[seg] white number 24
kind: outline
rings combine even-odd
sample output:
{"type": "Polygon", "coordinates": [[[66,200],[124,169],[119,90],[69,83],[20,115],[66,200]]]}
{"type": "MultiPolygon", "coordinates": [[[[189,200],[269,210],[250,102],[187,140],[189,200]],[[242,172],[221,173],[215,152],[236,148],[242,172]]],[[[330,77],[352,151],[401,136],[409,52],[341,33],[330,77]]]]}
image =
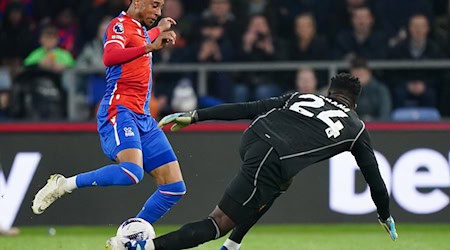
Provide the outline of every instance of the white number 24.
{"type": "MultiPolygon", "coordinates": [[[[320,112],[316,117],[322,121],[329,127],[324,130],[329,138],[333,137],[336,138],[340,135],[340,131],[344,128],[343,124],[339,120],[335,122],[330,118],[337,117],[349,117],[344,111],[337,109],[339,110],[328,110],[320,112]]],[[[302,107],[319,108],[325,106],[325,101],[321,98],[315,95],[311,94],[302,94],[298,98],[305,100],[303,101],[296,102],[288,108],[293,111],[297,112],[308,117],[313,117],[315,114],[302,107]]]]}

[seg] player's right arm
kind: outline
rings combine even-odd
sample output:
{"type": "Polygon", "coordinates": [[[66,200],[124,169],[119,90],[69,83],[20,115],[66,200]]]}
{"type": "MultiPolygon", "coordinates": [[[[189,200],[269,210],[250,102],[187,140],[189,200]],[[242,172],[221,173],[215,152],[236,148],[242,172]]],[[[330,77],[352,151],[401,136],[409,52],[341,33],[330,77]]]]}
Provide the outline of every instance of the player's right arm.
{"type": "Polygon", "coordinates": [[[362,133],[352,147],[351,152],[354,156],[359,167],[365,179],[369,186],[372,198],[377,208],[379,222],[386,230],[392,239],[396,241],[397,235],[394,220],[390,213],[389,206],[389,195],[385,184],[380,173],[376,159],[371,144],[370,136],[365,127],[362,133]]]}
{"type": "Polygon", "coordinates": [[[280,108],[284,106],[286,102],[293,94],[285,95],[264,100],[242,103],[224,104],[212,107],[192,111],[185,113],[177,113],[166,116],[159,121],[159,126],[162,127],[173,122],[175,125],[171,127],[173,132],[193,123],[210,120],[224,120],[228,121],[246,119],[251,119],[272,109],[276,108],[280,108]]]}

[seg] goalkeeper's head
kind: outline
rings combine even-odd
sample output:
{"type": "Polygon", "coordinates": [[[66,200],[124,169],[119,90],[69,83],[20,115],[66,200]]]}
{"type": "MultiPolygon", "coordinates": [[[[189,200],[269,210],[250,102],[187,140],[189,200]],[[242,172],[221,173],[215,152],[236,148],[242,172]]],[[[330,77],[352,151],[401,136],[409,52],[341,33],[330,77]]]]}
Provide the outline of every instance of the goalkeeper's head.
{"type": "Polygon", "coordinates": [[[331,78],[330,86],[328,92],[328,97],[342,103],[346,104],[349,108],[354,109],[356,108],[356,103],[359,96],[361,92],[361,85],[359,79],[347,73],[341,73],[331,78]]]}

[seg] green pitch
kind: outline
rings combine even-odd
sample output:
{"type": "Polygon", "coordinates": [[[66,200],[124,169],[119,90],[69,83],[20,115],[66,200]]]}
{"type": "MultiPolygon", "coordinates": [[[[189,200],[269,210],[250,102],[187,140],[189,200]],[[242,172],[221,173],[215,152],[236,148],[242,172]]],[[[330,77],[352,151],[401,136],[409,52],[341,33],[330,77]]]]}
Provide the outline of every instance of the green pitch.
{"type": "MultiPolygon", "coordinates": [[[[243,249],[292,250],[300,249],[319,250],[353,249],[358,250],[362,249],[369,250],[389,249],[428,250],[450,249],[449,245],[450,225],[398,225],[399,240],[393,242],[380,226],[374,223],[369,225],[264,225],[255,227],[245,239],[243,249]]],[[[21,235],[17,237],[0,237],[0,250],[96,250],[104,249],[104,243],[107,238],[115,234],[115,227],[55,227],[56,235],[49,235],[49,227],[23,227],[21,235]]],[[[196,249],[205,250],[218,250],[224,238],[203,245],[196,249]]],[[[155,226],[158,235],[178,227],[155,226]]]]}

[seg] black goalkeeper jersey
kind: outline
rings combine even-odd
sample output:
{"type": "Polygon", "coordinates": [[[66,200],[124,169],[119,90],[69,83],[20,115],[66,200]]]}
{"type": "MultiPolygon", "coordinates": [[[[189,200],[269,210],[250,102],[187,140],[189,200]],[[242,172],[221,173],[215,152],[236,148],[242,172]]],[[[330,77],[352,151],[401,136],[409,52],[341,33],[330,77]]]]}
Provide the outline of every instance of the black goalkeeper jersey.
{"type": "Polygon", "coordinates": [[[253,119],[249,129],[254,131],[258,136],[273,146],[282,161],[286,160],[295,159],[295,167],[283,170],[285,177],[289,178],[296,175],[299,171],[312,164],[331,157],[345,151],[349,151],[353,154],[360,169],[371,190],[372,197],[378,209],[379,215],[383,218],[389,217],[389,200],[387,190],[380,174],[377,162],[371,144],[370,137],[363,122],[359,119],[356,113],[341,103],[321,95],[293,93],[288,95],[247,103],[227,104],[198,110],[198,121],[209,120],[226,120],[253,119]]]}
{"type": "Polygon", "coordinates": [[[371,165],[376,164],[375,158],[370,144],[370,140],[364,125],[355,112],[342,104],[323,96],[312,94],[302,94],[296,93],[289,96],[283,96],[284,102],[282,106],[273,108],[267,112],[255,118],[250,126],[252,130],[264,140],[273,146],[282,160],[296,157],[299,166],[295,169],[291,169],[290,175],[295,175],[299,170],[316,162],[331,158],[333,156],[345,151],[352,151],[353,154],[358,154],[357,158],[358,164],[365,165],[371,165]]]}

